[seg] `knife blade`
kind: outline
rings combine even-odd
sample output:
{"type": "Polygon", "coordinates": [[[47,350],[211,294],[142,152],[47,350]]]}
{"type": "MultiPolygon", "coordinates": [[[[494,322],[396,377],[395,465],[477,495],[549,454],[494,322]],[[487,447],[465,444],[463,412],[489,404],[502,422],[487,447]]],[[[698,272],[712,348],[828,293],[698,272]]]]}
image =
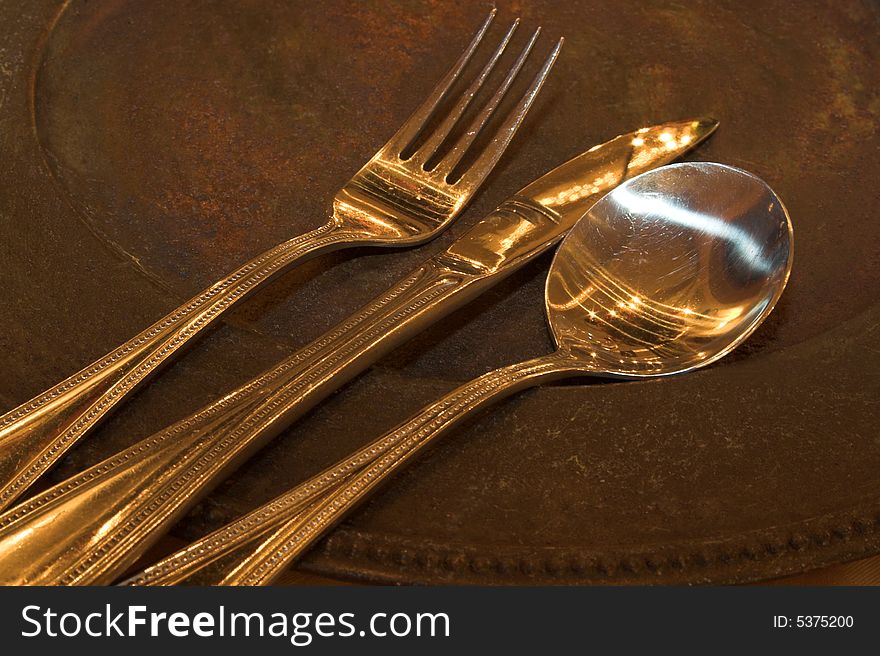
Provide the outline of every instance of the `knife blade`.
{"type": "Polygon", "coordinates": [[[238,465],[305,412],[394,347],[472,299],[557,243],[599,197],[630,177],[673,160],[709,136],[718,125],[712,118],[667,123],[627,133],[594,147],[527,185],[440,253],[430,258],[381,296],[276,367],[178,423],[0,515],[0,584],[91,584],[112,582],[203,496],[238,465]]]}

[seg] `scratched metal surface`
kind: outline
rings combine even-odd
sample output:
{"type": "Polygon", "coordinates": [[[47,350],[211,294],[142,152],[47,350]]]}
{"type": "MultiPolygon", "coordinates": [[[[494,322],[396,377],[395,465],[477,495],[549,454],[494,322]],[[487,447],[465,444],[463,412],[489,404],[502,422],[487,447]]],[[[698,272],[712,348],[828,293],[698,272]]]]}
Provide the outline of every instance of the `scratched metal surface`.
{"type": "MultiPolygon", "coordinates": [[[[663,381],[561,384],[521,394],[462,426],[355,514],[307,557],[302,567],[326,574],[395,582],[729,582],[777,576],[880,552],[880,433],[877,429],[880,311],[876,299],[880,266],[876,255],[880,54],[878,7],[868,2],[545,2],[499,2],[500,18],[522,18],[568,40],[556,70],[514,145],[462,220],[435,243],[407,252],[354,251],[316,259],[288,275],[235,314],[74,450],[52,477],[57,480],[149,434],[247,379],[333,325],[532,178],[599,141],[648,123],[706,113],[721,119],[721,129],[691,157],[737,165],[764,177],[787,203],[795,224],[796,256],[790,287],[766,324],[736,354],[701,372],[663,381]]],[[[0,410],[8,409],[102,354],[244,259],[281,239],[320,225],[333,192],[383,143],[447,68],[489,6],[479,2],[152,2],[35,0],[0,5],[0,410]]],[[[271,497],[400,421],[431,399],[487,369],[549,350],[541,299],[547,256],[385,359],[307,416],[221,486],[174,530],[179,537],[193,538],[271,497]]]]}

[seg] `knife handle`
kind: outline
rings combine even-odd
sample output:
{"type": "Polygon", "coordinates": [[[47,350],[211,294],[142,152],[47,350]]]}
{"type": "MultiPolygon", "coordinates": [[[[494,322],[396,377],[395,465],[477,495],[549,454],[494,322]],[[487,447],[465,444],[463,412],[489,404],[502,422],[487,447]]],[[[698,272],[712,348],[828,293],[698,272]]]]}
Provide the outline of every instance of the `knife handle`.
{"type": "Polygon", "coordinates": [[[343,246],[352,241],[352,233],[331,221],[320,228],[287,241],[265,252],[206,289],[130,340],[50,389],[0,416],[0,511],[5,509],[95,426],[118,404],[230,308],[275,275],[308,257],[343,246]]]}
{"type": "Polygon", "coordinates": [[[516,391],[580,371],[583,365],[563,350],[552,354],[494,370],[462,386],[426,407],[409,420],[319,474],[239,519],[167,557],[126,581],[127,585],[170,585],[175,584],[218,585],[263,585],[271,583],[301,554],[380,484],[400,469],[425,447],[477,410],[516,391]]]}
{"type": "Polygon", "coordinates": [[[439,258],[430,260],[347,321],[268,372],[192,416],[34,497],[0,516],[0,584],[90,584],[111,582],[221,479],[297,417],[388,350],[490,284],[487,276],[452,269],[439,258]]]}

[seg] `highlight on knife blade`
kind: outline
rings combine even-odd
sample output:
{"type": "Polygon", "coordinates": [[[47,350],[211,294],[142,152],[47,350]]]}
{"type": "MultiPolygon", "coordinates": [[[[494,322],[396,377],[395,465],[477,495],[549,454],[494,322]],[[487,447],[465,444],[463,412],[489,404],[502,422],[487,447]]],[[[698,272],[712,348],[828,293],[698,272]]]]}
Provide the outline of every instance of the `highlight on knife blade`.
{"type": "Polygon", "coordinates": [[[707,138],[718,127],[718,121],[712,118],[701,118],[670,122],[640,128],[593,147],[586,152],[568,161],[526,187],[518,194],[532,199],[546,209],[563,216],[566,223],[572,224],[600,197],[627,179],[671,162],[707,138]]]}
{"type": "Polygon", "coordinates": [[[597,200],[627,179],[672,161],[704,140],[717,128],[718,122],[710,117],[663,123],[629,132],[597,145],[557,167],[523,188],[449,246],[441,256],[456,269],[491,274],[513,263],[536,256],[557,242],[597,200]]]}

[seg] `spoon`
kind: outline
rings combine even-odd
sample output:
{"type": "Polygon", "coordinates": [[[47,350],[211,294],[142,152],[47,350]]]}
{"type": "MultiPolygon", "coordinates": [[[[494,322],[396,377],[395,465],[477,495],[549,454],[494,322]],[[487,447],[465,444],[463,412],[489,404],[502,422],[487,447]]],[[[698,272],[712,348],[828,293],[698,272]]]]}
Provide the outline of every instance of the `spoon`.
{"type": "Polygon", "coordinates": [[[491,371],[449,393],[376,441],[264,506],[161,561],[127,581],[133,584],[197,583],[254,585],[271,583],[302,552],[367,495],[436,438],[476,410],[515,391],[560,378],[579,375],[634,379],[673,375],[697,369],[718,360],[747,338],[770,313],[787,283],[792,263],[792,225],[782,202],[762,180],[742,170],[716,163],[683,163],[663,167],[630,179],[599,200],[578,222],[563,241],[553,261],[546,284],[545,299],[548,320],[557,348],[553,353],[491,371]]]}

